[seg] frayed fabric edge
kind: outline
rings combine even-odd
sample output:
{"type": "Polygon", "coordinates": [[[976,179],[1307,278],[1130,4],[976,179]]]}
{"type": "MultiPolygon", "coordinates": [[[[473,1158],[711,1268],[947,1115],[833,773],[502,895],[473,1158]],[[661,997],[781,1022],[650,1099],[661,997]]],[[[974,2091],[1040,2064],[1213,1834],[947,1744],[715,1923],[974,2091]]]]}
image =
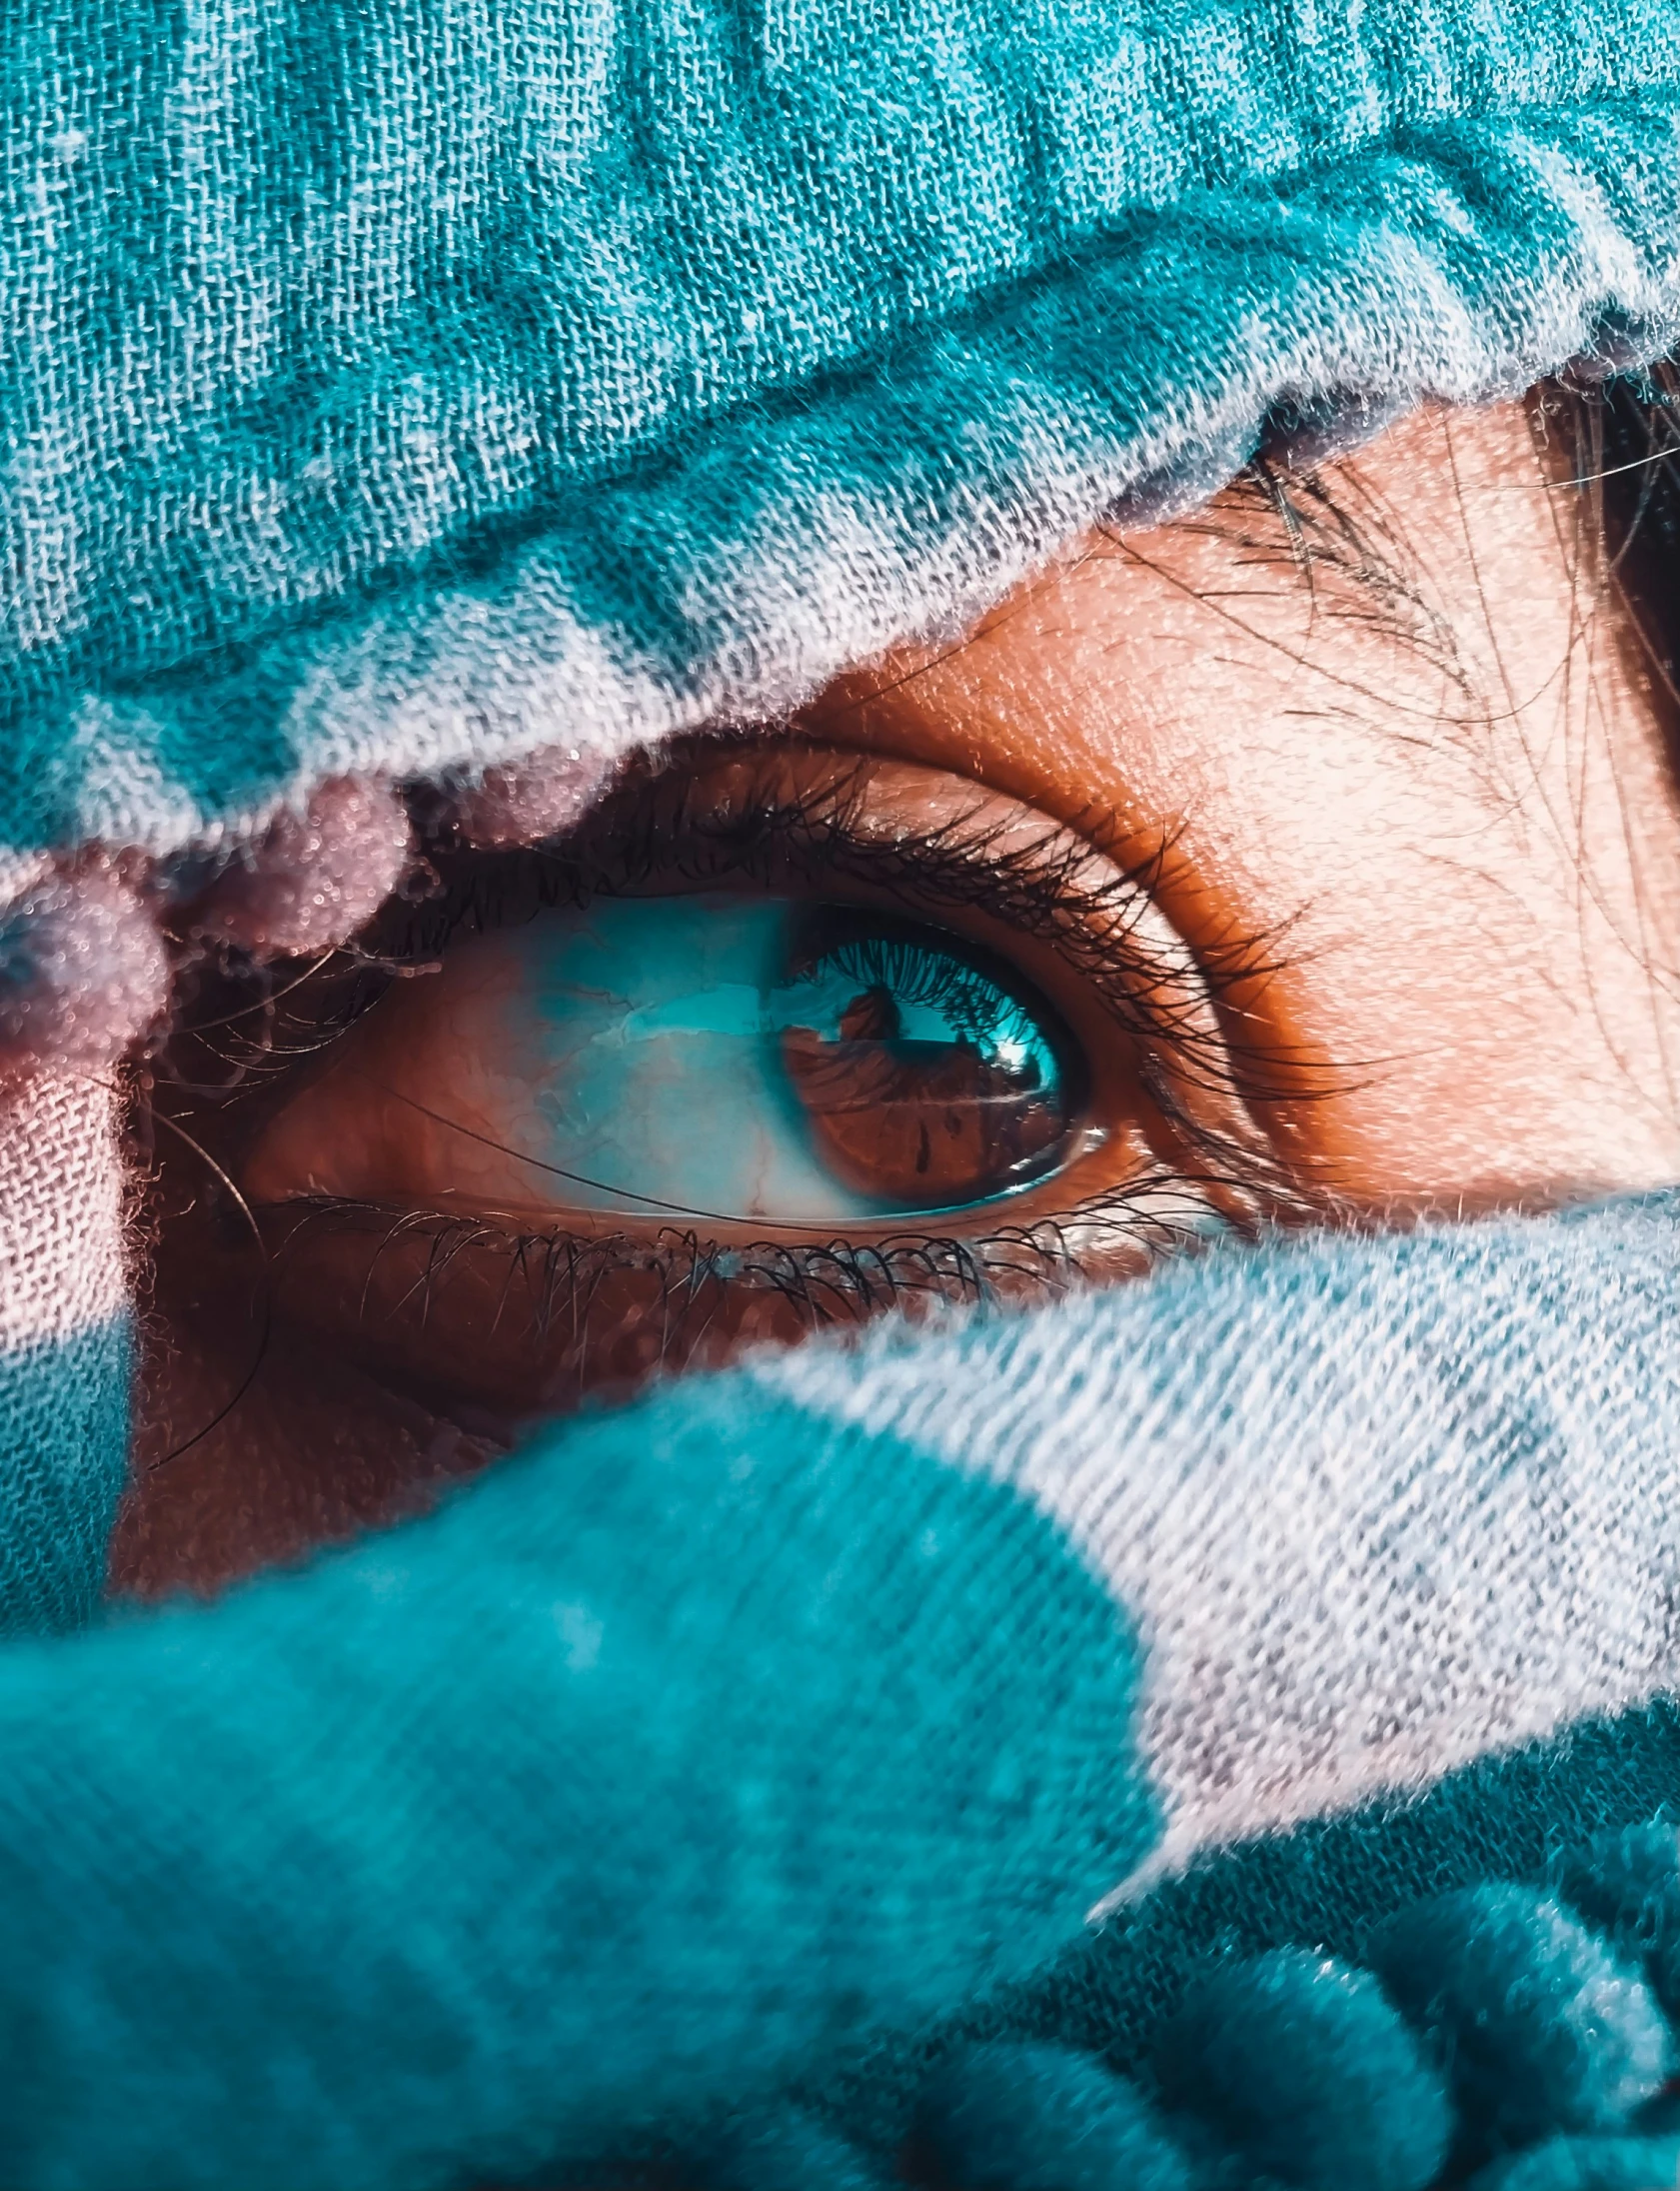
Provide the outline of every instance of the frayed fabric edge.
{"type": "Polygon", "coordinates": [[[834,675],[909,638],[953,636],[1090,525],[1152,526],[1205,502],[1259,449],[1301,467],[1346,454],[1416,404],[1507,398],[1576,360],[1588,371],[1628,370],[1672,347],[1680,328],[1680,94],[1411,133],[1280,193],[1204,193],[1128,221],[1087,252],[928,332],[910,352],[715,421],[678,449],[557,503],[554,525],[475,586],[382,593],[378,612],[279,635],[228,678],[115,686],[33,715],[0,782],[13,823],[0,997],[0,1056],[116,1055],[161,1012],[161,930],[184,920],[205,938],[270,958],[343,942],[399,883],[414,851],[405,799],[415,784],[440,785],[467,838],[497,846],[564,829],[631,751],[706,728],[783,720],[834,675]]]}

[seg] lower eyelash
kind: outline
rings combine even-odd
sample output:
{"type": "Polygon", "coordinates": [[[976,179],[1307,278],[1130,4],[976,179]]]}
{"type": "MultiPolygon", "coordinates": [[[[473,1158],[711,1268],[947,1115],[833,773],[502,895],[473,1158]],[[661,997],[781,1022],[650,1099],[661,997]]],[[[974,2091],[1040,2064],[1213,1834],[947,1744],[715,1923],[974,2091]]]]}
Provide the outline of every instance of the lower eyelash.
{"type": "Polygon", "coordinates": [[[535,1328],[543,1339],[568,1327],[581,1361],[590,1341],[589,1316],[600,1287],[617,1274],[636,1273],[656,1279],[664,1331],[662,1356],[693,1333],[686,1320],[698,1315],[711,1322],[734,1294],[775,1295],[795,1309],[808,1329],[855,1324],[889,1308],[1002,1301],[1071,1287],[1087,1280],[1093,1260],[1125,1258],[1140,1271],[1230,1228],[1211,1209],[1202,1180],[1156,1173],[1020,1225],[997,1225],[971,1238],[909,1228],[865,1243],[837,1236],[798,1242],[758,1239],[722,1243],[691,1228],[664,1226],[651,1236],[584,1232],[565,1226],[511,1233],[489,1221],[321,1196],[283,1205],[299,1225],[343,1223],[359,1232],[380,1221],[386,1228],[368,1263],[370,1287],[377,1259],[400,1238],[430,1236],[426,1264],[403,1303],[423,1331],[450,1267],[462,1254],[495,1252],[504,1258],[503,1307],[516,1288],[526,1291],[535,1328]]]}

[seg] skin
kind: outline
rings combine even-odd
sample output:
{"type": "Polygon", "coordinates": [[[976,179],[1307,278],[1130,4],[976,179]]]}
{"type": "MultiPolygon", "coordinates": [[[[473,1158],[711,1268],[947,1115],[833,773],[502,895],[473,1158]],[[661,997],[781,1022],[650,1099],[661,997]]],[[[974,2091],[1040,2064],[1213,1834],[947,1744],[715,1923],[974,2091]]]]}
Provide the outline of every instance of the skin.
{"type": "MultiPolygon", "coordinates": [[[[1512,404],[1470,414],[1419,414],[1325,475],[1339,518],[1304,489],[1306,568],[1288,522],[1251,486],[1156,531],[1079,541],[954,645],[903,648],[817,696],[776,767],[809,774],[865,764],[869,829],[993,805],[1001,829],[1069,831],[1083,859],[1147,877],[1151,918],[1223,974],[1215,1016],[1229,1072],[1198,1096],[1266,1157],[1274,1216],[1367,1223],[1552,1203],[1680,1177],[1680,870],[1669,723],[1626,614],[1596,573],[1567,468],[1537,452],[1532,413],[1512,404]]],[[[416,1506],[509,1443],[520,1416],[564,1405],[550,1341],[509,1299],[507,1254],[457,1256],[423,1330],[411,1312],[424,1243],[345,1248],[287,1224],[289,1197],[319,1189],[524,1224],[556,1215],[551,1185],[424,1121],[390,1089],[449,1070],[450,1114],[503,1139],[518,1084],[485,1034],[486,988],[447,956],[439,976],[403,986],[333,1056],[234,1125],[206,1114],[187,1121],[253,1204],[278,1259],[266,1310],[254,1305],[249,1236],[178,1148],[161,1166],[157,1295],[136,1447],[137,1484],[116,1549],[115,1586],[144,1593],[202,1587],[416,1506]],[[199,1434],[247,1373],[250,1385],[216,1429],[199,1434]]],[[[1171,1138],[1131,1055],[1109,1035],[1095,1077],[1114,1128],[1091,1165],[1133,1163],[1171,1138]]],[[[976,915],[973,941],[1007,948],[1081,1036],[1089,1004],[1046,946],[988,934],[976,915]]],[[[692,1359],[805,1327],[775,1299],[714,1315],[692,1359]]],[[[591,1375],[623,1389],[661,1358],[632,1286],[620,1338],[591,1375]]],[[[1124,1275],[1137,1258],[1092,1252],[1092,1275],[1124,1275]]]]}
{"type": "Polygon", "coordinates": [[[1266,1039],[1318,1061],[1315,1101],[1292,1120],[1276,1120],[1302,1169],[1369,1209],[1477,1208],[1667,1181],[1679,1162],[1680,866],[1672,858],[1677,800],[1658,699],[1613,601],[1582,599],[1568,527],[1570,504],[1540,473],[1524,411],[1509,408],[1412,418],[1338,472],[1339,499],[1395,528],[1405,571],[1447,633],[1383,632],[1330,573],[1315,606],[1293,573],[1245,560],[1219,515],[1126,540],[1092,539],[986,619],[960,653],[908,650],[825,694],[809,721],[823,737],[975,775],[1068,821],[1093,813],[1139,847],[1168,836],[1175,854],[1158,893],[1182,933],[1204,943],[1227,929],[1285,937],[1280,969],[1248,1000],[1266,1039]]]}

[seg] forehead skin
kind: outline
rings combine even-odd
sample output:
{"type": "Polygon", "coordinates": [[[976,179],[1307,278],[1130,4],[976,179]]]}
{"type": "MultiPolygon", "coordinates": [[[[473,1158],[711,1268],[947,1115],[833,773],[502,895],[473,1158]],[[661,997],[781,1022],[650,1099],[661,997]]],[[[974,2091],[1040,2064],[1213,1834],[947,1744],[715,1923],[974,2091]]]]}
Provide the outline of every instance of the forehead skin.
{"type": "Polygon", "coordinates": [[[1305,571],[1283,517],[1253,488],[1232,491],[1199,517],[1143,534],[1092,536],[996,611],[958,649],[906,649],[825,693],[806,726],[825,740],[947,766],[1022,797],[1159,868],[1167,911],[1210,958],[1240,939],[1270,971],[1238,989],[1233,1032],[1272,1059],[1270,1122],[1307,1176],[1366,1207],[1472,1207],[1658,1183],[1679,1175],[1680,823],[1663,722],[1624,618],[1595,573],[1585,499],[1537,449],[1528,413],[1514,404],[1472,413],[1418,415],[1322,477],[1331,502],[1292,495],[1307,524],[1305,571]]]}

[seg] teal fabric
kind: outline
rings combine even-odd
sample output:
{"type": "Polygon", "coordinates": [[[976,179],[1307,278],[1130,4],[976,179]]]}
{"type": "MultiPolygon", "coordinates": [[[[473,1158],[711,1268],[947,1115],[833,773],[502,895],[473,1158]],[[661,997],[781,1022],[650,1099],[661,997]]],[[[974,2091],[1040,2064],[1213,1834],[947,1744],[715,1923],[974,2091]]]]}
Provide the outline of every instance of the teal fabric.
{"type": "MultiPolygon", "coordinates": [[[[1680,1804],[1680,1725],[1671,1702],[1592,1719],[1423,1789],[1204,1857],[1086,1933],[1092,1904],[1145,1866],[1170,1821],[1148,1708],[1172,1637],[1150,1636],[1052,1507],[973,1445],[971,1465],[934,1450],[863,1351],[826,1381],[807,1358],[710,1377],[552,1431],[428,1518],[227,1598],[0,1651],[0,2154],[15,2191],[185,2191],[194,2184],[361,2191],[610,2175],[611,2163],[705,2151],[721,2117],[800,2098],[889,2174],[933,2056],[959,2036],[997,2029],[1080,2045],[1159,2084],[1172,2153],[1212,2145],[1229,2184],[1232,2139],[1276,2155],[1277,2133],[1217,2098],[1232,2079],[1152,2069],[1160,2034],[1211,1962],[1288,1947],[1368,1965],[1379,1925],[1424,1897],[1497,1880],[1544,1889],[1571,1846],[1680,1804]]],[[[1006,1369],[995,1431],[1045,1413],[1045,1360],[1073,1358],[1094,1414],[1064,1407],[1058,1443],[1098,1436],[1168,1481],[1187,1388],[1204,1441],[1246,1425],[1262,1453],[1304,1448],[1382,1350],[1369,1401],[1394,1453],[1416,1444],[1415,1368],[1451,1399],[1468,1500],[1566,1506],[1569,1464],[1596,1430],[1627,1464],[1628,1539],[1674,1534],[1653,1523],[1680,1364],[1670,1297],[1680,1214],[1662,1202],[1554,1222],[1206,1255],[1158,1283],[1024,1318],[980,1317],[893,1356],[927,1361],[922,1403],[951,1416],[1006,1369]],[[1280,1369],[1264,1400],[1237,1380],[1247,1360],[1280,1369]],[[1130,1378],[1131,1403],[1106,1405],[1102,1376],[1130,1378]]],[[[1486,2018],[1518,2072],[1453,2102],[1507,2121],[1509,2086],[1581,2102],[1524,2111],[1525,2138],[1625,2129],[1655,2093],[1674,2009],[1661,1925],[1617,1929],[1631,1855],[1620,1846],[1562,1879],[1583,1917],[1541,1926],[1554,1965],[1500,1981],[1486,2018]],[[1520,2074],[1555,2034],[1506,2029],[1514,2004],[1555,2001],[1573,2078],[1520,2074]]],[[[1332,1964],[1327,2001],[1297,2001],[1248,2088],[1315,2097],[1314,2149],[1344,2159],[1382,2130],[1406,2040],[1369,1985],[1332,1964]]],[[[1607,1556],[1516,1573],[1516,1593],[1563,1593],[1581,1626],[1613,1620],[1627,1573],[1607,1556]]],[[[1645,1867],[1680,1911],[1680,1836],[1645,1867]]],[[[1300,1668],[1308,1699],[1333,1710],[1330,1658],[1300,1668]]],[[[1374,1433],[1369,1495],[1391,1517],[1374,1433]]],[[[760,2164],[805,2145],[749,2138],[760,2164]]],[[[1208,1708],[1234,1669],[1209,1661],[1208,1708]]]]}
{"type": "Polygon", "coordinates": [[[0,1638],[77,1631],[99,1617],[104,1593],[108,1546],[127,1482],[128,1401],[134,1353],[131,1321],[121,1315],[23,1349],[0,1350],[0,1454],[4,1454],[5,1517],[0,1529],[0,1638]]]}
{"type": "MultiPolygon", "coordinates": [[[[102,843],[137,889],[189,892],[240,835],[335,772],[447,778],[556,746],[585,764],[685,726],[773,714],[893,638],[954,628],[1082,526],[1193,503],[1261,444],[1309,451],[1362,436],[1406,405],[1518,391],[1548,370],[1646,362],[1680,336],[1680,11],[1671,0],[1005,4],[1007,0],[16,0],[0,17],[0,856],[102,843]]],[[[1478,1761],[1439,1790],[1210,1854],[1084,1939],[1085,1912],[1161,1847],[1163,1793],[1143,1752],[1153,1646],[1066,1513],[940,1442],[995,1335],[982,1321],[925,1371],[924,1435],[741,1375],[560,1430],[424,1523],[229,1598],[0,1651],[0,2179],[13,2191],[414,2191],[516,2179],[673,2139],[701,2154],[720,2114],[798,2093],[819,2129],[742,2143],[730,2168],[887,2171],[932,2047],[995,2019],[1145,2076],[1157,2031],[1210,1959],[1323,1947],[1392,2059],[1423,2059],[1351,1968],[1377,1920],[1441,1889],[1543,1881],[1559,1838],[1647,1819],[1680,1797],[1672,1710],[1580,1711],[1567,1738],[1478,1761]]],[[[1342,1243],[1336,1264],[1220,1263],[1133,1296],[1068,1390],[1068,1420],[1102,1360],[1134,1362],[1153,1426],[1292,1450],[1386,1360],[1454,1402],[1391,1433],[1495,1486],[1531,1463],[1652,1492],[1674,1420],[1672,1223],[1638,1246],[1586,1223],[1559,1257],[1504,1236],[1447,1283],[1431,1244],[1342,1243]],[[1184,1388],[1196,1302],[1219,1290],[1245,1347],[1294,1349],[1300,1380],[1262,1406],[1234,1379],[1184,1388]],[[1493,1314],[1504,1289],[1538,1307],[1532,1360],[1493,1314]]],[[[0,1362],[0,1589],[14,1630],[89,1621],[113,1497],[129,1327],[41,1311],[42,1344],[0,1362]]],[[[1623,2118],[1564,2121],[1492,2183],[1620,2182],[1667,2150],[1609,2053],[1588,2064],[1623,2118]]],[[[1254,2181],[1207,2123],[1168,2126],[1097,2084],[1112,2129],[1170,2180],[1254,2181]]],[[[1656,2032],[1653,1975],[1553,1927],[1611,2005],[1602,2030],[1656,2032]]],[[[1029,1415],[1092,1321],[1078,1304],[1031,1324],[1010,1406],[1029,1415]]],[[[1557,2029],[1589,2025],[1561,1978],[1557,2029]]]]}
{"type": "Polygon", "coordinates": [[[728,1378],[556,1436],[431,1519],[229,1600],[0,1653],[0,2177],[11,2189],[337,2191],[516,2180],[697,2122],[1039,1961],[1154,1838],[1152,1797],[1126,1745],[1140,1661],[1122,1614],[1051,1523],[1008,1489],[929,1461],[906,1445],[746,1395],[728,1378]]]}
{"type": "Polygon", "coordinates": [[[1680,23],[1669,0],[1605,0],[1594,8],[1434,0],[1017,6],[998,0],[615,6],[596,0],[385,0],[376,6],[231,0],[125,9],[33,1],[8,9],[0,42],[5,334],[0,340],[0,828],[13,847],[100,837],[173,857],[335,769],[471,770],[539,745],[610,748],[719,713],[773,710],[894,636],[948,625],[1099,513],[1181,503],[1228,476],[1266,431],[1357,434],[1402,404],[1515,390],[1574,356],[1649,358],[1680,328],[1680,23]]]}
{"type": "MultiPolygon", "coordinates": [[[[828,2102],[862,2150],[891,2151],[970,2047],[1057,2046],[1153,2089],[1199,2075],[1216,2106],[1234,2084],[1287,2166],[1255,2173],[1259,2183],[1416,2185],[1464,2181],[1473,2164],[1461,2070],[1466,2056],[1483,2075],[1556,1978],[1537,1967],[1509,1969],[1484,1989],[1456,2045],[1441,2045],[1440,2014],[1452,1973],[1436,1954],[1422,2019],[1435,2059],[1456,2074],[1457,2153],[1443,2174],[1439,2150],[1408,2166],[1407,2146],[1427,2145],[1439,2099],[1405,2087],[1417,2073],[1339,2008],[1353,1968],[1369,1998],[1385,1935],[1424,1965],[1430,1911],[1480,1895],[1497,1903],[1521,1899],[1511,1881],[1533,1889],[1530,1905],[1599,1971],[1571,2004],[1580,2020],[1563,2035],[1539,2020],[1528,2059],[1495,2085],[1498,2101],[1528,2113],[1533,2128],[1473,2173],[1479,2191],[1664,2191],[1680,2158],[1667,2065],[1652,2053],[1656,1999],[1628,1982],[1648,1955],[1654,1990],[1671,2019],[1680,2000],[1654,1973],[1666,1941],[1646,1910],[1634,1932],[1611,1940],[1570,1920],[1582,1846],[1614,1847],[1626,1822],[1675,1805],[1680,1786],[1680,1717],[1669,1700],[1647,1712],[1574,1727],[1564,1739],[1477,1764],[1408,1806],[1383,1803],[1213,1856],[1112,1920],[1024,1986],[1005,1993],[914,2048],[883,2049],[829,2090],[828,2102]],[[1199,2063],[1171,2052],[1187,2003],[1204,2022],[1207,1995],[1270,1979],[1276,1964],[1293,1965],[1318,2012],[1269,2027],[1254,2012],[1222,2022],[1218,2058],[1199,2063]],[[1594,2118],[1614,2105],[1601,2083],[1608,2057],[1619,2077],[1635,2069],[1635,2098],[1618,2127],[1594,2118]],[[1409,2112],[1403,2134],[1386,2117],[1400,2093],[1409,2112]]],[[[1673,1825],[1667,1826],[1666,1892],[1680,1892],[1673,1825]]],[[[1249,2183],[1225,2152],[1210,2180],[1249,2183]]],[[[1007,2176],[1011,2187],[1035,2180],[1019,2163],[1007,2176]]]]}
{"type": "MultiPolygon", "coordinates": [[[[1475,1763],[1409,1804],[1376,1803],[1347,1818],[1320,1821],[1206,1859],[1085,1939],[985,2020],[1076,2044],[1098,2043],[1123,2064],[1140,2061],[1162,2016],[1172,2011],[1204,1957],[1218,1949],[1255,1953],[1304,1942],[1358,1961],[1376,1927],[1400,1915],[1419,1897],[1464,1889],[1490,1877],[1544,1885],[1561,1855],[1600,1832],[1680,1807],[1680,1711],[1666,1698],[1647,1710],[1575,1725],[1557,1739],[1475,1763]]],[[[889,2087],[880,2080],[856,2105],[883,2106],[889,2087]]]]}

